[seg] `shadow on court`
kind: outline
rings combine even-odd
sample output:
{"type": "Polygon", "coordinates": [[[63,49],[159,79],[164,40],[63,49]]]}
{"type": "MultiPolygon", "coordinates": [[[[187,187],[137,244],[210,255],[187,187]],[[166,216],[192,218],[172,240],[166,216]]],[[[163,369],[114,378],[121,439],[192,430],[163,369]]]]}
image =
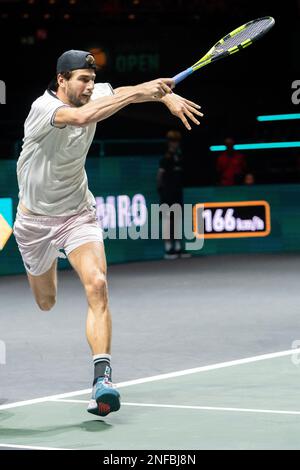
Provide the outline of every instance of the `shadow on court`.
{"type": "MultiPolygon", "coordinates": [[[[36,429],[32,428],[12,428],[4,427],[0,426],[0,442],[2,438],[10,438],[14,439],[20,437],[26,437],[41,436],[46,439],[57,435],[62,434],[68,433],[74,431],[83,431],[95,433],[100,433],[110,430],[108,429],[114,426],[102,420],[95,420],[64,426],[40,426],[36,429]]],[[[14,417],[14,414],[12,413],[5,418],[5,416],[1,418],[3,420],[14,417]]]]}

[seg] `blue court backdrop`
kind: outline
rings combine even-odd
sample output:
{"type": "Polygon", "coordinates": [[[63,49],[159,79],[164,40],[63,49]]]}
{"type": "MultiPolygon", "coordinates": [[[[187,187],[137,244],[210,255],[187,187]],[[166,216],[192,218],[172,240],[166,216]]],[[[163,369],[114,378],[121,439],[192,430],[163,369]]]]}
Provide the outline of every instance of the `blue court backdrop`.
{"type": "MultiPolygon", "coordinates": [[[[193,251],[192,256],[231,253],[267,253],[300,251],[300,185],[260,185],[248,186],[185,188],[184,199],[185,204],[238,202],[247,201],[266,201],[270,207],[270,234],[265,237],[225,238],[206,239],[201,250],[193,251]]],[[[135,225],[139,227],[145,223],[145,206],[150,214],[151,204],[158,204],[159,200],[156,188],[156,174],[158,167],[159,157],[134,157],[91,158],[87,160],[86,168],[89,181],[89,186],[97,201],[97,212],[106,226],[117,228],[135,225]]],[[[160,259],[164,256],[163,242],[159,239],[133,239],[106,239],[105,244],[108,264],[160,259]]],[[[15,160],[1,160],[0,165],[0,214],[11,227],[15,217],[18,201],[18,191],[15,160]]],[[[25,273],[24,267],[13,235],[11,235],[4,247],[0,252],[0,275],[25,273]]],[[[60,269],[68,269],[70,266],[67,260],[59,259],[60,269]]]]}

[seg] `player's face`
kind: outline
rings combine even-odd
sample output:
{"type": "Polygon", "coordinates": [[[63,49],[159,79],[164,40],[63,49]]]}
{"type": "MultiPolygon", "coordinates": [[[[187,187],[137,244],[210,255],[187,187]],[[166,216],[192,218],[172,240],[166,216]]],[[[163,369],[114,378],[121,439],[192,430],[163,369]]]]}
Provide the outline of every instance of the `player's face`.
{"type": "Polygon", "coordinates": [[[85,69],[81,69],[73,72],[71,77],[66,83],[66,87],[65,92],[69,101],[71,105],[78,107],[82,106],[90,101],[90,98],[94,88],[94,82],[96,77],[95,73],[91,70],[85,69]]]}

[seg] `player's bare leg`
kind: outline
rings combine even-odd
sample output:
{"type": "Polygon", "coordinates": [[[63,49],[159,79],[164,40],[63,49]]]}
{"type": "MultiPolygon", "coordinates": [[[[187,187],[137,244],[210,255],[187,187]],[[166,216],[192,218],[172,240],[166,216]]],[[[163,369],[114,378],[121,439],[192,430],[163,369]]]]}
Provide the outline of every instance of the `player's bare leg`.
{"type": "Polygon", "coordinates": [[[111,386],[111,372],[110,361],[112,325],[110,312],[108,305],[108,295],[106,275],[106,260],[103,242],[89,242],[80,246],[71,252],[68,257],[71,264],[77,273],[85,290],[88,303],[88,309],[86,329],[87,339],[92,351],[95,368],[94,383],[92,398],[89,406],[88,411],[101,416],[105,416],[112,411],[117,411],[120,407],[120,399],[118,391],[111,386]]]}
{"type": "Polygon", "coordinates": [[[99,242],[89,242],[73,250],[69,255],[69,261],[79,276],[85,290],[88,303],[88,310],[86,327],[87,339],[92,351],[93,355],[104,353],[110,354],[111,350],[111,317],[108,305],[108,299],[106,275],[106,261],[103,243],[99,242]]]}
{"type": "Polygon", "coordinates": [[[51,267],[46,273],[36,276],[31,275],[27,270],[27,275],[29,282],[31,288],[35,298],[36,302],[41,310],[45,311],[49,311],[55,304],[56,300],[57,288],[57,258],[53,263],[51,267]]]}

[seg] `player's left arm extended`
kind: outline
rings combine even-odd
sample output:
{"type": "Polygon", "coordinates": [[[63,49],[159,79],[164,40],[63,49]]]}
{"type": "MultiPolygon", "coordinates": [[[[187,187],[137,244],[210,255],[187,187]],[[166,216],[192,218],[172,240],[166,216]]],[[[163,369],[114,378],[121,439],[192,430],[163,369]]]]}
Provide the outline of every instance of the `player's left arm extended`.
{"type": "MultiPolygon", "coordinates": [[[[162,103],[167,106],[171,113],[180,119],[188,130],[191,130],[191,127],[187,119],[188,118],[197,125],[201,124],[195,116],[203,117],[203,113],[199,111],[200,106],[193,102],[182,97],[178,95],[173,92],[173,93],[167,95],[162,98],[158,99],[153,99],[153,101],[163,102],[162,103]]],[[[114,89],[115,94],[126,88],[132,88],[129,86],[127,87],[122,87],[114,89]]]]}

